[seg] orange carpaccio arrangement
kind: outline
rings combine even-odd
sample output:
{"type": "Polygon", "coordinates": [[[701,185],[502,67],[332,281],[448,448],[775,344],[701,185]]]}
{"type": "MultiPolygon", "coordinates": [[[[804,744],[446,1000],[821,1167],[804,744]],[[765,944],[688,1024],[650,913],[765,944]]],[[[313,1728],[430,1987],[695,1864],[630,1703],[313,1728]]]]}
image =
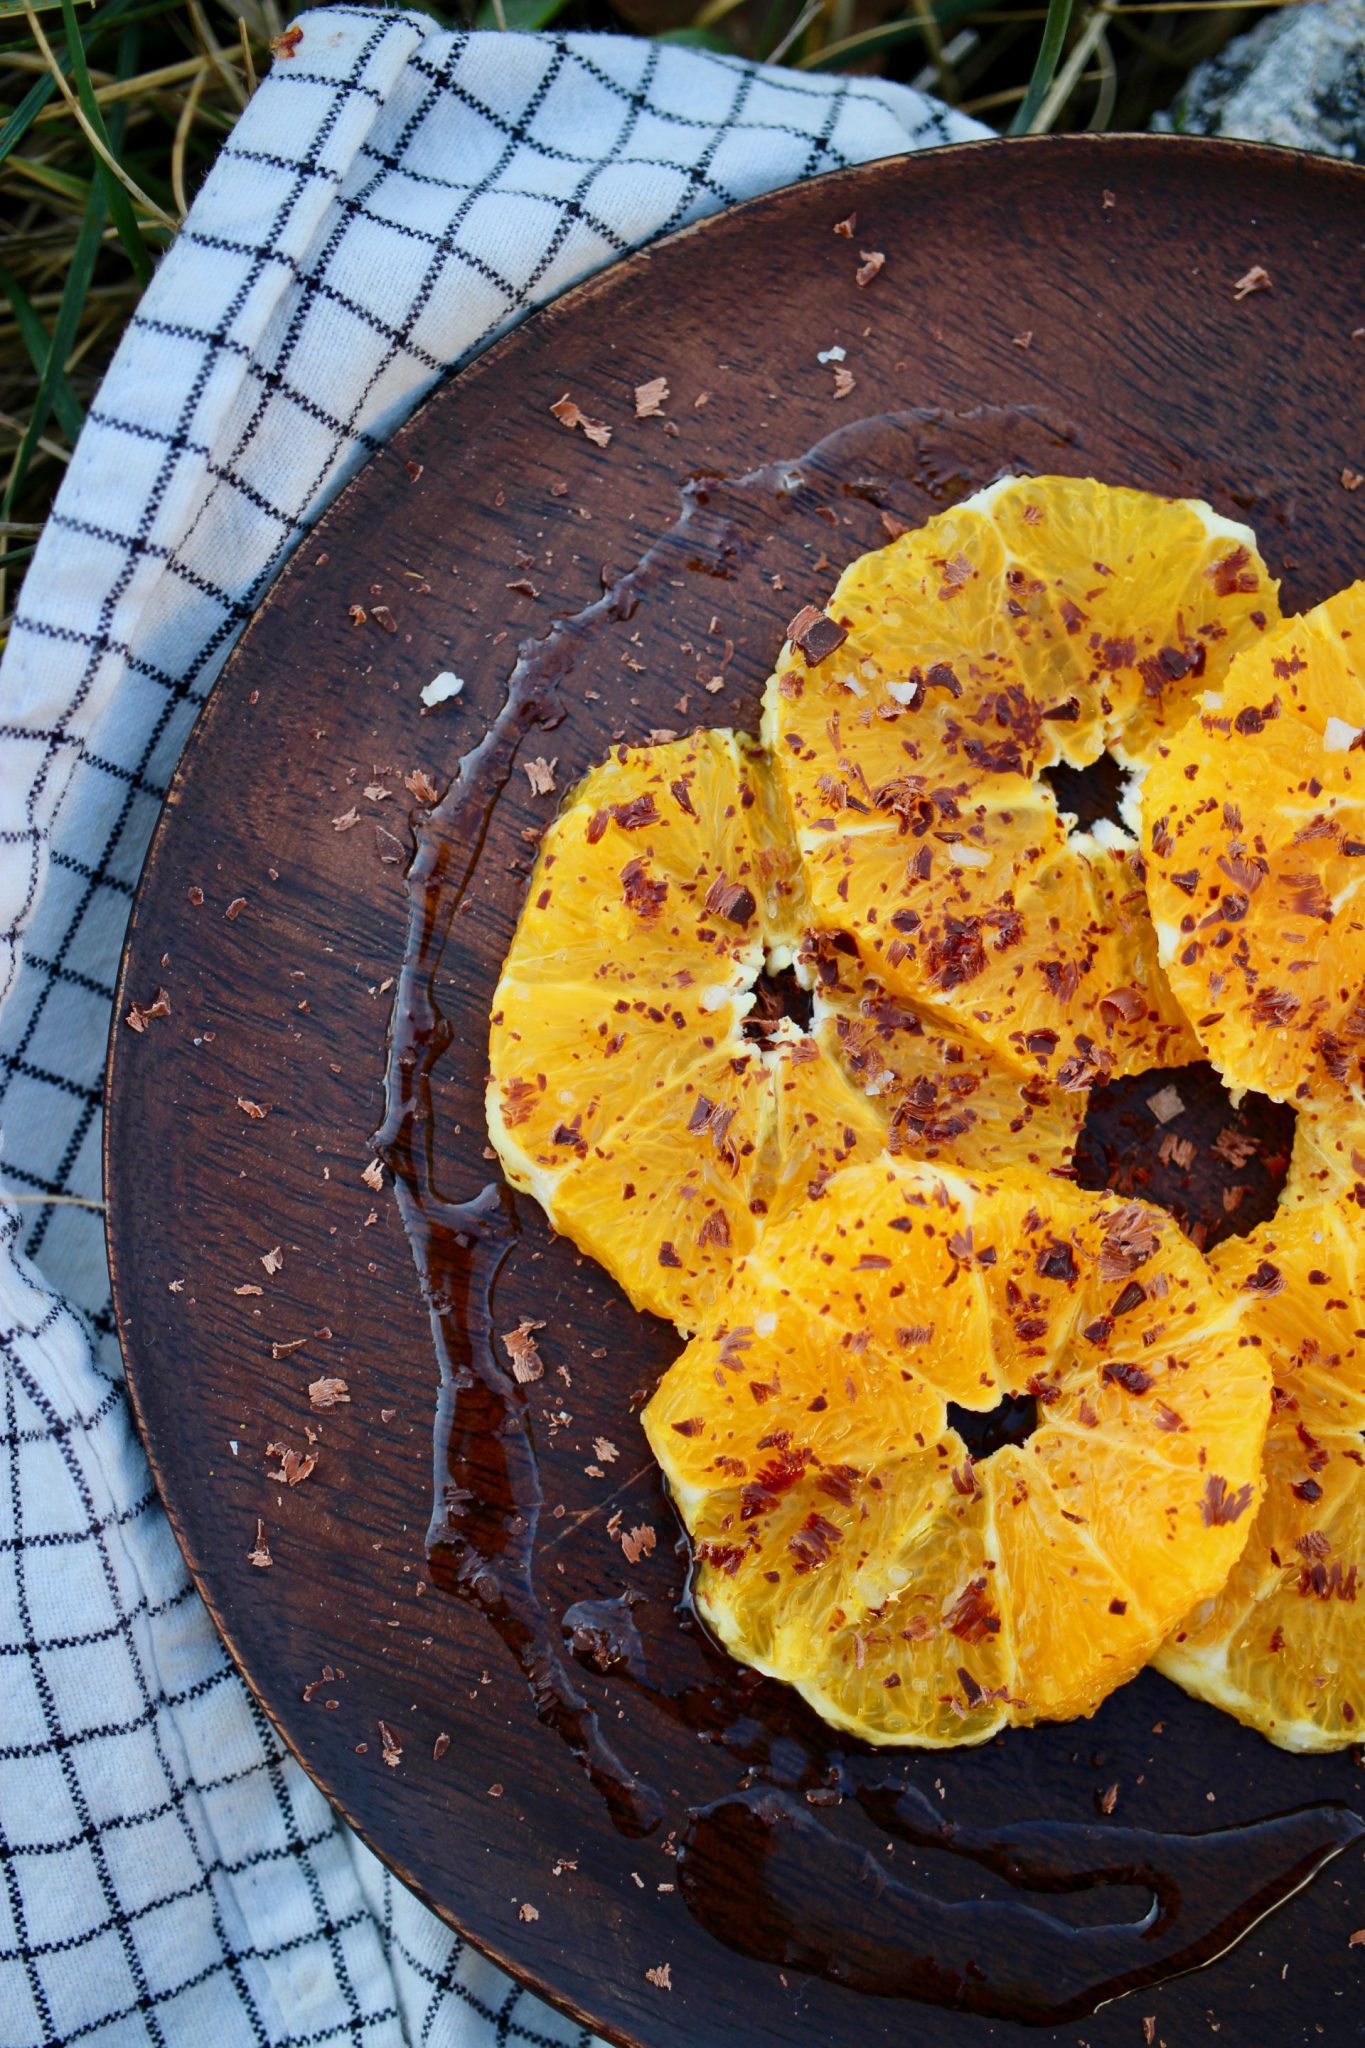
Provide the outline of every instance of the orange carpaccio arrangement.
{"type": "Polygon", "coordinates": [[[642,1417],[695,1548],[695,1598],[713,1632],[737,1658],[796,1687],[828,1721],[876,1743],[938,1745],[982,1741],[1003,1725],[1087,1714],[1147,1661],[1292,1749],[1358,1741],[1365,1704],[1365,1284],[1365,921],[1365,584],[1287,622],[1252,534],[1206,507],[1072,478],[1007,479],[849,566],[826,605],[796,615],[767,688],[758,738],[720,730],[615,752],[570,794],[546,836],[492,1008],[487,1122],[506,1174],[643,1309],[671,1320],[687,1340],[642,1417]],[[1096,1082],[1209,1058],[1233,1093],[1259,1089],[1299,1111],[1290,1177],[1272,1220],[1206,1257],[1163,1209],[1076,1188],[1067,1167],[1096,1082]],[[1043,772],[1109,752],[1128,776],[1123,823],[1078,830],[1043,772]],[[1033,1434],[974,1460],[950,1411],[991,1412],[1007,1396],[1032,1398],[1033,1434]],[[772,977],[790,970],[808,999],[809,1022],[779,1013],[772,977]]]}

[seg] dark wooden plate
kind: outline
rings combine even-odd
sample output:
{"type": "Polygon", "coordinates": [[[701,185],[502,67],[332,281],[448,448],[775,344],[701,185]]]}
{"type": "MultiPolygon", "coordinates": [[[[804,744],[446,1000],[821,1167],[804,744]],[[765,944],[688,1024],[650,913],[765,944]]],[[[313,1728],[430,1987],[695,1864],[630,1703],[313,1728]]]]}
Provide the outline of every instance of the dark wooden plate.
{"type": "MultiPolygon", "coordinates": [[[[950,149],[792,188],[669,240],[560,299],[440,390],[297,551],[215,691],[180,768],[141,883],[120,991],[120,1015],[167,990],[171,1009],[140,1032],[115,1026],[109,1075],[108,1215],[120,1335],[144,1432],[172,1521],[207,1602],[255,1691],[309,1771],[392,1867],[458,1928],[523,1980],[620,2042],[1023,2040],[1013,2020],[865,1996],[747,1950],[778,1941],[748,1842],[736,1838],[708,1907],[679,1887],[679,1848],[705,1802],[782,1783],[811,1821],[795,1881],[853,1949],[936,1945],[915,1873],[938,1901],[990,1895],[1007,1913],[981,1922],[982,1971],[996,1973],[992,1927],[1020,1945],[1015,1893],[961,1858],[891,1842],[873,1771],[916,1789],[959,1826],[1092,1824],[1191,1832],[1362,1794],[1354,1755],[1291,1759],[1149,1673],[1088,1721],[998,1739],[983,1750],[877,1762],[848,1753],[787,1698],[712,1649],[684,1612],[685,1555],[634,1415],[676,1342],[521,1205],[492,1305],[496,1330],[543,1321],[544,1380],[526,1390],[545,1503],[534,1542],[538,1597],[556,1637],[572,1604],[631,1593],[647,1679],[595,1668],[587,1629],[571,1666],[618,1754],[659,1800],[663,1819],[631,1836],[537,1710],[504,1636],[430,1581],[424,1557],[438,1383],[428,1316],[391,1188],[365,1179],[381,1112],[393,980],[404,961],[406,867],[419,808],[404,781],[419,770],[442,788],[497,713],[519,644],[578,614],[674,526],[689,477],[706,545],[684,532],[627,616],[598,626],[579,646],[553,732],[529,734],[520,759],[548,757],[561,790],[614,738],[698,722],[753,725],[759,689],[795,607],[828,591],[839,564],[884,536],[882,512],[915,521],[1012,463],[1200,495],[1255,523],[1288,609],[1320,600],[1365,563],[1365,497],[1342,486],[1364,466],[1365,175],[1288,153],[1161,139],[1070,140],[950,149]],[[605,449],[566,429],[549,408],[566,393],[614,430],[605,449]],[[634,419],[633,388],[662,374],[671,389],[663,419],[634,419]],[[419,692],[440,670],[466,680],[456,701],[424,714],[419,692]],[[609,1528],[651,1525],[654,1554],[628,1563],[609,1528]],[[317,1467],[294,1487],[272,1478],[275,1443],[317,1467]],[[816,353],[840,345],[855,386],[842,400],[816,353]],[[344,1379],[350,1402],[310,1409],[308,1383],[344,1379]],[[866,289],[854,284],[862,250],[887,262],[866,289]],[[719,577],[716,520],[731,520],[735,544],[719,577]]],[[[1355,1928],[1365,1923],[1358,1853],[1347,1855],[1208,1969],[1027,2037],[1097,2047],[1155,2039],[1289,2045],[1361,2039],[1355,1928]]],[[[468,853],[477,854],[436,993],[453,1034],[433,1090],[437,1180],[444,1194],[475,1194],[491,1175],[480,1107],[489,993],[553,797],[534,795],[520,764],[468,853]]],[[[1052,1973],[1054,1936],[1041,1926],[1032,1967],[1052,1973]]]]}

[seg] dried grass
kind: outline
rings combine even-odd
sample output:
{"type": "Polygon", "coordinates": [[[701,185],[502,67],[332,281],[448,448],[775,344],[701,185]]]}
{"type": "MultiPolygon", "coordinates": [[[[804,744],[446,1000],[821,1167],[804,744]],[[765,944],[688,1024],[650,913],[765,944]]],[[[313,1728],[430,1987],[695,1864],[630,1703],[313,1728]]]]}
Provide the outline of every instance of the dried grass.
{"type": "MultiPolygon", "coordinates": [[[[73,0],[0,0],[0,217],[8,223],[0,251],[0,638],[90,399],[158,257],[270,60],[270,44],[286,24],[276,0],[104,0],[77,10],[73,0]]],[[[475,25],[490,28],[609,26],[818,70],[873,71],[923,86],[997,125],[1021,129],[1145,127],[1153,111],[1173,99],[1189,69],[1250,20],[1265,0],[1076,0],[1015,9],[973,0],[703,0],[484,0],[475,25]]]]}

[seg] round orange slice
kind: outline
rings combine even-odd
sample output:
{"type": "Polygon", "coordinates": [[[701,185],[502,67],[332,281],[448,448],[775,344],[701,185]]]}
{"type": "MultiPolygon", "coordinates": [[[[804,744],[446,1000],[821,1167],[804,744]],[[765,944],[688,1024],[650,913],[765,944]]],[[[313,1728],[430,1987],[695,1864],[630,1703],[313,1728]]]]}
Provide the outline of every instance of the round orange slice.
{"type": "Polygon", "coordinates": [[[1203,691],[1196,716],[1161,748],[1143,784],[1141,803],[1151,902],[1163,966],[1209,1055],[1229,1084],[1330,1113],[1365,1100],[1365,587],[1362,581],[1241,652],[1222,680],[1203,691]]]}
{"type": "Polygon", "coordinates": [[[1086,1714],[1145,1662],[1180,1615],[1222,1586],[1256,1516],[1270,1381],[1262,1347],[1244,1341],[1242,1302],[1221,1287],[1166,1213],[1050,1183],[960,1175],[924,1162],[884,1159],[850,1166],[828,1182],[816,1216],[804,1207],[775,1220],[735,1268],[729,1289],[662,1381],[644,1413],[644,1426],[694,1543],[698,1608],[732,1655],[796,1686],[826,1719],[873,1742],[935,1746],[983,1740],[1004,1724],[1086,1714]],[[989,1412],[1005,1397],[1035,1405],[1035,1432],[974,1462],[949,1410],[989,1412]]]}
{"type": "Polygon", "coordinates": [[[985,1042],[1023,1077],[1038,1072],[1067,1087],[1196,1057],[1197,1045],[1159,967],[1135,842],[1116,823],[1080,833],[1043,777],[1058,762],[1084,768],[1108,749],[1126,768],[1144,764],[1159,739],[1183,725],[1195,688],[1220,682],[1235,652],[1258,641],[1278,616],[1275,587],[1248,532],[1193,501],[1168,501],[1079,478],[1008,479],[849,566],[823,614],[808,606],[796,617],[766,696],[763,735],[787,803],[815,925],[831,944],[846,940],[883,986],[985,1042]]]}
{"type": "Polygon", "coordinates": [[[1252,1328],[1264,1336],[1274,1375],[1273,1410],[1265,1450],[1265,1494],[1250,1536],[1224,1587],[1198,1604],[1158,1654],[1157,1667],[1187,1690],[1218,1705],[1289,1750],[1328,1750],[1361,1741],[1365,1728],[1365,1243],[1365,1123],[1321,1125],[1301,1117],[1286,1197],[1275,1217],[1253,1234],[1218,1247],[1212,1262],[1249,1305],[1252,1328]]]}
{"type": "Polygon", "coordinates": [[[486,1108],[489,1132],[510,1183],[535,1195],[552,1223],[617,1278],[634,1304],[691,1329],[769,1216],[813,1197],[838,1166],[882,1150],[887,1121],[817,1040],[787,1022],[751,1039],[745,1027],[765,963],[789,958],[794,882],[769,814],[762,759],[753,745],[727,732],[699,732],[688,739],[643,749],[621,748],[579,785],[548,830],[492,1005],[486,1108]]]}

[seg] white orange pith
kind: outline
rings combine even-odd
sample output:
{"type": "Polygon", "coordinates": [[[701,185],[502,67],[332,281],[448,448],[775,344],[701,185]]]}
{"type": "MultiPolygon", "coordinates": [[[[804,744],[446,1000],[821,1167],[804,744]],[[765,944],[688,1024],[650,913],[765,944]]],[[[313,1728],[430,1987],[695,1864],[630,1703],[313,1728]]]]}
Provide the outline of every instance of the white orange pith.
{"type": "Polygon", "coordinates": [[[1142,788],[1142,809],[1150,895],[1163,964],[1206,1049],[1229,1083],[1329,1113],[1365,1103],[1365,751],[1365,583],[1359,583],[1243,651],[1220,685],[1205,690],[1195,717],[1159,752],[1142,788]]]}
{"type": "Polygon", "coordinates": [[[768,689],[762,733],[787,801],[816,928],[851,935],[869,975],[988,1045],[1020,1074],[1043,1073],[1070,1085],[1196,1057],[1196,1045],[1160,971],[1133,844],[1120,833],[1069,834],[1042,771],[1060,761],[1084,767],[1108,749],[1127,767],[1144,764],[1161,735],[1179,729],[1196,687],[1221,680],[1231,658],[1277,619],[1276,586],[1256,554],[1253,536],[1193,502],[1160,500],[1078,478],[1009,479],[850,566],[826,607],[842,638],[815,662],[789,641],[768,689]]]}
{"type": "Polygon", "coordinates": [[[697,1548],[696,1596],[707,1621],[736,1656],[797,1686],[826,1718],[873,1741],[935,1745],[983,1739],[1003,1724],[1086,1713],[1142,1664],[1188,1605],[1222,1585],[1256,1510],[1269,1381],[1261,1347],[1245,1339],[1239,1302],[1212,1282],[1205,1263],[1165,1213],[1047,1182],[966,1177],[920,1162],[885,1159],[847,1168],[828,1184],[816,1232],[802,1210],[789,1211],[738,1264],[728,1293],[661,1382],[643,1422],[697,1548]],[[945,1406],[989,1411],[1004,1394],[1033,1395],[1040,1419],[1033,1437],[974,1466],[945,1406]]]}

